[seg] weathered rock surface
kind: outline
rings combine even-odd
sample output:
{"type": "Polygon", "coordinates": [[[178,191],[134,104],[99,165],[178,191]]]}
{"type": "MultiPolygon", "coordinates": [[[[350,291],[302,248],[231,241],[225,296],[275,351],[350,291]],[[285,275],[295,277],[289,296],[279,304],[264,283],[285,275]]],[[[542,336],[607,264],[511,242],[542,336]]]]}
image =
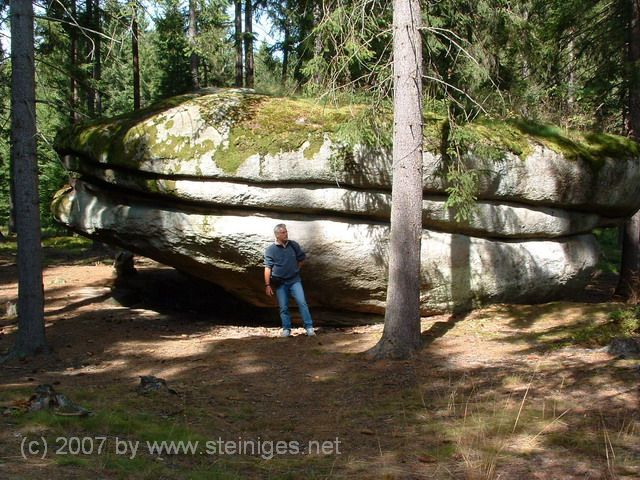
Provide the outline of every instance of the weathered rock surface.
{"type": "MultiPolygon", "coordinates": [[[[264,249],[272,240],[272,229],[283,217],[248,215],[236,211],[209,209],[206,213],[154,203],[129,195],[117,195],[78,181],[73,189],[59,196],[54,204],[59,220],[74,229],[106,242],[123,246],[211,281],[251,303],[263,306],[273,304],[263,293],[262,262],[264,249]]],[[[545,300],[562,291],[566,294],[583,287],[598,259],[598,246],[591,235],[584,235],[561,241],[504,242],[425,230],[422,238],[423,271],[423,314],[488,302],[527,302],[545,300]]],[[[340,219],[313,219],[290,214],[283,218],[291,233],[305,248],[309,256],[303,271],[310,303],[321,307],[368,313],[383,313],[385,300],[388,239],[388,225],[366,222],[353,223],[340,219]]]]}
{"type": "MultiPolygon", "coordinates": [[[[245,209],[357,217],[388,221],[391,207],[391,193],[386,191],[351,189],[328,185],[321,186],[296,184],[287,186],[275,184],[246,184],[223,181],[207,182],[189,179],[146,178],[131,172],[99,169],[89,165],[82,168],[85,173],[91,172],[91,177],[133,191],[171,197],[176,202],[185,201],[220,207],[241,206],[245,209]]],[[[423,226],[452,232],[500,238],[551,238],[588,232],[606,221],[599,215],[546,207],[525,206],[509,202],[479,201],[469,219],[456,222],[454,216],[456,212],[446,207],[444,196],[429,195],[423,201],[423,226]]]]}
{"type": "MultiPolygon", "coordinates": [[[[272,238],[272,227],[283,220],[310,255],[304,274],[310,304],[318,312],[334,310],[382,314],[385,302],[391,163],[388,152],[346,147],[335,139],[336,126],[347,120],[348,111],[323,109],[301,101],[268,98],[245,91],[227,90],[183,97],[130,116],[76,128],[59,136],[57,148],[69,169],[82,174],[74,189],[59,194],[53,206],[57,219],[77,231],[124,247],[207,279],[255,305],[272,304],[262,291],[262,253],[272,238]]],[[[524,135],[528,153],[519,157],[509,152],[493,160],[470,154],[463,161],[479,171],[478,205],[467,221],[455,222],[455,212],[445,206],[447,184],[442,173],[443,163],[437,154],[425,152],[425,196],[423,200],[423,313],[428,313],[492,302],[535,302],[571,295],[584,287],[598,260],[598,248],[590,230],[636,211],[640,206],[640,159],[628,153],[625,158],[597,157],[568,159],[542,142],[524,135]]],[[[608,144],[618,142],[617,137],[607,137],[608,144]]]]}

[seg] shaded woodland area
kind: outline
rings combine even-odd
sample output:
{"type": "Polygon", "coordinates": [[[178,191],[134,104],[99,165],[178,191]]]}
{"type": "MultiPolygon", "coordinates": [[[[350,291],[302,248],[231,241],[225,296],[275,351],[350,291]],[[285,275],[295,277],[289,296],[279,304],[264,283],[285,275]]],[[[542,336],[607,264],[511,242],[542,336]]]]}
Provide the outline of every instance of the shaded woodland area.
{"type": "MultiPolygon", "coordinates": [[[[423,116],[431,112],[446,118],[439,153],[452,161],[447,171],[449,202],[464,217],[473,207],[478,174],[455,162],[473,143],[463,125],[480,120],[524,118],[547,132],[576,130],[611,133],[640,140],[640,0],[562,0],[393,0],[56,0],[35,2],[0,0],[2,27],[0,31],[0,227],[7,240],[0,252],[2,300],[8,307],[0,325],[2,363],[0,476],[8,478],[527,478],[636,478],[640,475],[637,404],[637,352],[612,349],[615,338],[637,339],[640,258],[640,216],[619,220],[620,233],[598,232],[619,255],[609,269],[604,294],[588,291],[584,302],[523,306],[502,305],[426,319],[419,315],[415,231],[421,228],[419,211],[423,116]],[[48,211],[54,193],[72,180],[52,148],[56,134],[68,126],[138,110],[170,97],[207,87],[242,87],[273,95],[313,98],[321,105],[363,105],[362,114],[340,131],[345,141],[393,149],[394,168],[415,170],[393,186],[398,212],[391,214],[391,248],[401,260],[391,260],[386,324],[320,330],[318,338],[276,339],[276,326],[248,319],[229,307],[204,313],[158,306],[136,290],[133,302],[116,302],[108,258],[70,236],[52,250],[40,245],[65,234],[48,211]],[[234,440],[238,438],[304,442],[341,440],[344,451],[215,456],[205,451],[119,455],[116,441],[234,440]],[[58,438],[90,438],[89,455],[47,456],[23,450],[34,437],[54,444],[58,438]],[[35,385],[52,385],[84,407],[69,411],[33,410],[35,385]],[[168,380],[154,392],[142,390],[138,378],[156,375],[168,380]],[[108,448],[98,454],[91,443],[104,436],[108,448]]],[[[160,265],[138,260],[144,289],[183,285],[160,265]]]]}

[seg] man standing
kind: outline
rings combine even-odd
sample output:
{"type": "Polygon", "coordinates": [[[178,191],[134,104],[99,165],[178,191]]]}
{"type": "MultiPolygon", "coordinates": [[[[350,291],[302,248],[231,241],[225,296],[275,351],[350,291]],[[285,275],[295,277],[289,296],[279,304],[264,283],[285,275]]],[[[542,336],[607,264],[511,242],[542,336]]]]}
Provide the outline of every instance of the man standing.
{"type": "Polygon", "coordinates": [[[296,300],[303,322],[304,327],[308,336],[315,336],[312,320],[305,298],[300,275],[300,268],[306,257],[305,253],[297,242],[288,239],[288,232],[285,224],[279,224],[274,227],[275,242],[267,247],[264,256],[264,275],[266,294],[270,296],[276,295],[278,301],[282,327],[281,337],[289,337],[291,333],[291,319],[288,306],[290,294],[296,300]]]}

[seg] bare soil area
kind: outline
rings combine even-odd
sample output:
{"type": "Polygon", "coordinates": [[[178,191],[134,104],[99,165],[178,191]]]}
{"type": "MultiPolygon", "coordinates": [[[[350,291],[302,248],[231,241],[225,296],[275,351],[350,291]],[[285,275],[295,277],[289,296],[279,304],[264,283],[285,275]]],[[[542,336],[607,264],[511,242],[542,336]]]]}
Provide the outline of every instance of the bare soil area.
{"type": "MultiPolygon", "coordinates": [[[[223,301],[219,295],[150,260],[138,259],[133,287],[114,289],[110,261],[105,257],[83,254],[82,258],[60,255],[52,259],[44,272],[47,338],[52,351],[47,355],[0,365],[0,479],[134,478],[175,479],[233,478],[546,479],[640,478],[639,361],[615,357],[595,345],[571,342],[575,332],[608,322],[608,313],[623,306],[612,302],[554,303],[530,306],[496,305],[464,315],[423,318],[424,349],[410,361],[370,361],[365,354],[381,336],[382,325],[337,328],[320,325],[317,337],[307,338],[299,327],[292,338],[279,338],[276,311],[262,313],[223,301]],[[88,416],[63,416],[51,411],[25,412],[19,409],[39,384],[49,384],[93,413],[88,416]],[[145,374],[163,378],[170,388],[143,394],[136,388],[145,374]],[[153,442],[191,442],[189,451],[153,451],[153,442]]],[[[11,254],[3,253],[0,262],[0,305],[8,311],[0,323],[0,352],[11,348],[17,326],[13,311],[17,293],[16,268],[11,254]]]]}

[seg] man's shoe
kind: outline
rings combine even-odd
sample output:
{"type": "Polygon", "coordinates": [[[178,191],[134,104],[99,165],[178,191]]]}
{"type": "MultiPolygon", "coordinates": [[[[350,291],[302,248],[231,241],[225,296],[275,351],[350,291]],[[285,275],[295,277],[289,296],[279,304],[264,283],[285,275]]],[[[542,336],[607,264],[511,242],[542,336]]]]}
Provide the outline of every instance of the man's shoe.
{"type": "Polygon", "coordinates": [[[280,335],[282,337],[290,337],[291,333],[291,330],[289,329],[283,329],[280,335]]]}
{"type": "Polygon", "coordinates": [[[309,328],[307,328],[306,331],[307,336],[311,337],[316,335],[313,328],[311,327],[309,328]]]}

